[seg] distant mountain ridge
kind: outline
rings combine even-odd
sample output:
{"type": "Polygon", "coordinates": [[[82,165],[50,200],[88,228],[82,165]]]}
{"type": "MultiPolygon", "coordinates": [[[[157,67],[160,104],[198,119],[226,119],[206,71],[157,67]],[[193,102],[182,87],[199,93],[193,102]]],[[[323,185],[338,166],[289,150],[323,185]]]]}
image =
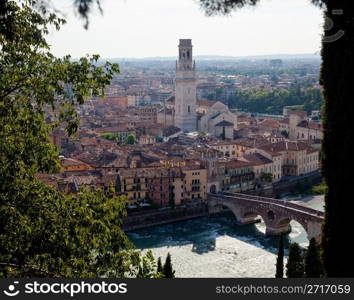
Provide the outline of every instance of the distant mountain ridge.
{"type": "MultiPolygon", "coordinates": [[[[237,60],[254,60],[277,59],[285,59],[283,60],[290,59],[321,59],[321,55],[316,53],[312,54],[283,54],[261,55],[239,56],[233,56],[211,55],[197,55],[193,57],[197,60],[228,60],[232,61],[237,60]]],[[[157,57],[134,58],[102,58],[103,60],[118,61],[167,61],[176,60],[177,57],[173,56],[169,57],[165,57],[155,56],[157,57]]]]}

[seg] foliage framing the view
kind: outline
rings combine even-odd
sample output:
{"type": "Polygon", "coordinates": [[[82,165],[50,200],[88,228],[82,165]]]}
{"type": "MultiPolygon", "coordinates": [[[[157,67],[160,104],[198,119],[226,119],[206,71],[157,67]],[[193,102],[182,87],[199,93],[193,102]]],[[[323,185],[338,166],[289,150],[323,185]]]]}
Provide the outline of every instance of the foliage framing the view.
{"type": "MultiPolygon", "coordinates": [[[[107,62],[101,66],[97,66],[99,55],[89,56],[74,60],[69,56],[57,58],[50,53],[50,48],[46,40],[46,36],[52,28],[59,30],[65,21],[49,11],[37,1],[25,0],[21,1],[0,1],[0,277],[88,277],[109,276],[113,277],[138,276],[141,263],[147,260],[151,261],[151,255],[141,257],[139,252],[131,249],[132,245],[121,229],[122,219],[125,214],[125,199],[116,196],[113,187],[106,190],[82,188],[74,195],[65,195],[37,179],[39,173],[44,172],[50,173],[58,170],[58,151],[49,141],[48,133],[60,124],[65,124],[68,134],[72,135],[77,131],[79,122],[75,106],[84,103],[84,99],[89,96],[103,96],[103,89],[111,80],[113,75],[119,71],[118,65],[107,62]],[[45,111],[50,109],[57,114],[51,123],[45,117],[45,111]]],[[[145,267],[145,273],[152,277],[154,273],[153,262],[145,267]]]]}

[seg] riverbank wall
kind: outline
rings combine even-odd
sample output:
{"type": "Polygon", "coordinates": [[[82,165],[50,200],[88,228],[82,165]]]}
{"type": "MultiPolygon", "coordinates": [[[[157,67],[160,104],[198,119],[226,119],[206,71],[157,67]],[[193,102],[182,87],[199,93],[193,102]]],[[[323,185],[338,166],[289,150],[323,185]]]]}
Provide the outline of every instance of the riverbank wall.
{"type": "Polygon", "coordinates": [[[275,183],[262,189],[245,192],[247,194],[257,195],[262,196],[276,198],[282,197],[281,196],[294,191],[298,191],[301,193],[299,190],[303,189],[303,187],[307,187],[315,185],[321,183],[322,179],[322,176],[320,172],[315,172],[306,176],[300,177],[290,178],[290,179],[275,183]]]}
{"type": "MultiPolygon", "coordinates": [[[[209,212],[207,203],[204,202],[192,205],[186,205],[173,208],[155,209],[131,213],[123,219],[123,224],[122,229],[125,231],[130,231],[140,229],[177,222],[208,216],[215,213],[220,213],[218,212],[209,212]]],[[[270,197],[278,197],[297,189],[299,186],[304,184],[313,185],[321,182],[322,178],[321,173],[315,173],[308,176],[280,182],[259,190],[245,192],[245,194],[249,194],[270,197]]]]}
{"type": "Polygon", "coordinates": [[[163,225],[171,223],[183,221],[196,218],[204,217],[210,215],[208,208],[206,203],[199,203],[201,204],[190,206],[184,206],[166,209],[149,210],[148,212],[143,212],[131,214],[123,219],[123,224],[122,229],[125,231],[130,231],[159,225],[163,225]]]}

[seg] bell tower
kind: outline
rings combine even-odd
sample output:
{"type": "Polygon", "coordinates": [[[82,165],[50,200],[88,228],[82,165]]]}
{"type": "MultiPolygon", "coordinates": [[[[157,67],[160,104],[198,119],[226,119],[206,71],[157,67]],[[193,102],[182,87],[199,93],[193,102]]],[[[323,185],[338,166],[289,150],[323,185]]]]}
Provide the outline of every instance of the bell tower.
{"type": "Polygon", "coordinates": [[[196,103],[196,89],[197,81],[195,69],[195,61],[193,61],[192,50],[193,47],[190,39],[179,39],[179,52],[178,61],[176,61],[175,95],[175,125],[185,131],[195,131],[197,128],[196,103]]]}

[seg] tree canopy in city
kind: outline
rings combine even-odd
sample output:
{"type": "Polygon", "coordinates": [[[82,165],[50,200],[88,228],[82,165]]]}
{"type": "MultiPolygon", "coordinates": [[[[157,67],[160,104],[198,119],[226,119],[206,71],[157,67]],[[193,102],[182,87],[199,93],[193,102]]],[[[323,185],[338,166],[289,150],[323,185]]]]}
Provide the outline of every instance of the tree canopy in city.
{"type": "Polygon", "coordinates": [[[302,90],[293,88],[289,89],[290,90],[280,89],[265,90],[253,89],[236,91],[235,96],[229,99],[227,103],[230,108],[236,108],[242,111],[257,113],[279,114],[283,114],[283,108],[287,106],[299,106],[301,110],[304,110],[310,114],[312,110],[321,110],[322,106],[323,96],[321,90],[316,88],[307,88],[302,90]]]}

